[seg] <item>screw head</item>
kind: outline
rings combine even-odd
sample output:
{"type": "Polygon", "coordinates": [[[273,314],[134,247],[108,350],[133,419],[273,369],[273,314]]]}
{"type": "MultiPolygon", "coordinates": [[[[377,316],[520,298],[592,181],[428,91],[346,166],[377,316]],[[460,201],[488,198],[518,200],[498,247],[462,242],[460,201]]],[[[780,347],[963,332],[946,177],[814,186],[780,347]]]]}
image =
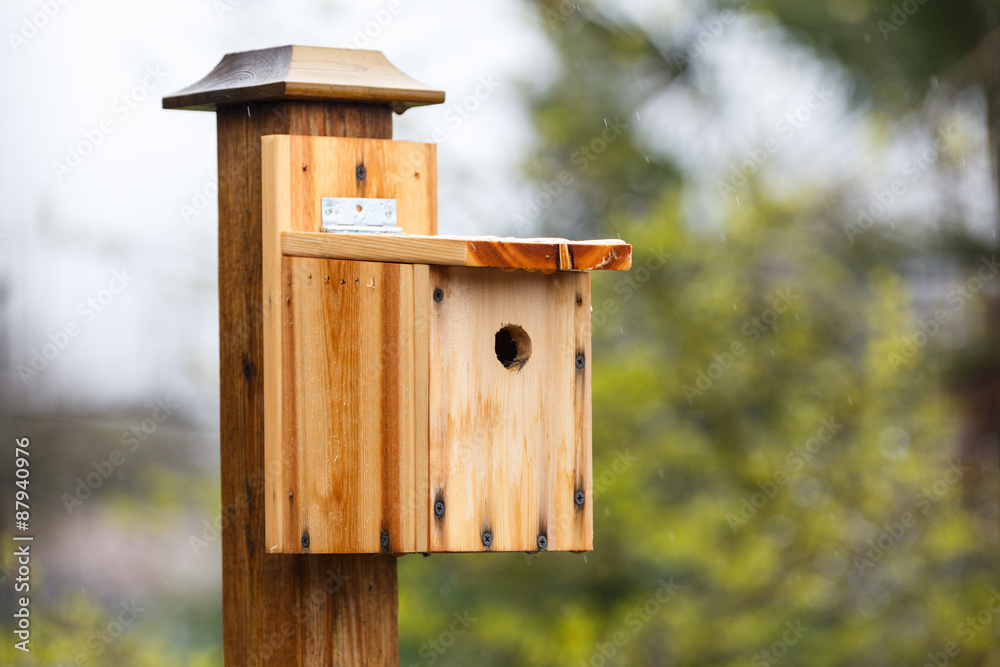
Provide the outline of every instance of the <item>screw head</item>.
{"type": "Polygon", "coordinates": [[[303,549],[308,549],[310,542],[309,533],[303,533],[301,539],[301,544],[303,549]]]}
{"type": "Polygon", "coordinates": [[[547,546],[547,537],[544,535],[539,535],[537,539],[537,545],[539,550],[545,550],[547,546]]]}
{"type": "Polygon", "coordinates": [[[444,293],[440,288],[436,288],[433,292],[433,298],[435,302],[442,302],[444,297],[444,293]]]}
{"type": "Polygon", "coordinates": [[[585,360],[583,354],[578,354],[576,357],[575,364],[577,369],[583,369],[585,365],[585,360]]]}
{"type": "Polygon", "coordinates": [[[389,536],[387,532],[383,531],[380,537],[380,542],[381,548],[385,549],[389,548],[390,540],[389,536]]]}
{"type": "Polygon", "coordinates": [[[577,506],[582,507],[585,502],[585,495],[583,491],[577,491],[574,496],[574,501],[577,506]]]}
{"type": "Polygon", "coordinates": [[[356,169],[356,176],[358,180],[365,180],[366,176],[366,169],[363,165],[359,165],[356,169]]]}
{"type": "Polygon", "coordinates": [[[488,531],[484,531],[482,534],[482,542],[485,547],[490,547],[492,543],[493,539],[492,532],[488,531]]]}
{"type": "Polygon", "coordinates": [[[435,516],[439,518],[444,516],[445,510],[445,506],[444,502],[439,500],[434,503],[434,512],[435,516]]]}

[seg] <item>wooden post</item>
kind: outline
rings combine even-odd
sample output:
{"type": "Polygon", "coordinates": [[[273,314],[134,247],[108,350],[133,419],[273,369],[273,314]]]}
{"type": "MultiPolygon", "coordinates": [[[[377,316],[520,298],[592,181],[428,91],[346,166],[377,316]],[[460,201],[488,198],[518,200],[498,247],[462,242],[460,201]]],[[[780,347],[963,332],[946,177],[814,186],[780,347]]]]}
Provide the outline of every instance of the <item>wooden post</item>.
{"type": "Polygon", "coordinates": [[[224,651],[226,665],[398,665],[396,561],[392,555],[294,555],[265,553],[262,267],[262,193],[261,136],[271,134],[310,135],[391,139],[393,113],[415,105],[441,103],[445,95],[407,77],[388,62],[380,52],[290,46],[227,55],[206,78],[163,100],[164,109],[216,110],[218,153],[221,464],[224,651]]]}

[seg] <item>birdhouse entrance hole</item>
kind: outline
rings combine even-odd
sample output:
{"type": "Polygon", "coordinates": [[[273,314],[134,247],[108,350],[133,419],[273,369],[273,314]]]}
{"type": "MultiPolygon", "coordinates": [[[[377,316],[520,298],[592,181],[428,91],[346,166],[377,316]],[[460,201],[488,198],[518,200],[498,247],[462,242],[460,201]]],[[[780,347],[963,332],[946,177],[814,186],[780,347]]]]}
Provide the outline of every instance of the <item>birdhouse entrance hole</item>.
{"type": "Polygon", "coordinates": [[[499,330],[495,336],[495,351],[497,358],[504,367],[510,370],[520,370],[531,356],[531,339],[522,327],[512,324],[508,324],[499,330]]]}

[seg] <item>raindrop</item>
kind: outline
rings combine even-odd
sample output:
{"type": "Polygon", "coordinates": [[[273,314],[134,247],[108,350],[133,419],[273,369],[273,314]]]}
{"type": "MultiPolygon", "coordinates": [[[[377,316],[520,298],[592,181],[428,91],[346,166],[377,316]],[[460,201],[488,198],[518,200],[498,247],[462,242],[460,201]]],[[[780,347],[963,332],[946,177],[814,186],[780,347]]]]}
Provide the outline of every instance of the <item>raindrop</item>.
{"type": "Polygon", "coordinates": [[[775,515],[765,522],[763,531],[765,537],[771,544],[775,548],[782,549],[791,545],[794,541],[796,536],[797,530],[796,523],[786,516],[780,515],[775,515]]]}
{"type": "Polygon", "coordinates": [[[585,554],[583,558],[584,558],[584,562],[587,563],[587,555],[585,554]]]}
{"type": "Polygon", "coordinates": [[[648,163],[650,162],[648,156],[649,155],[644,155],[646,162],[648,163]]]}
{"type": "Polygon", "coordinates": [[[606,516],[610,516],[610,512],[608,506],[607,508],[606,506],[604,511],[606,516]]]}
{"type": "Polygon", "coordinates": [[[661,469],[659,469],[659,476],[662,480],[664,476],[663,474],[663,470],[661,469]]]}
{"type": "Polygon", "coordinates": [[[636,113],[637,120],[641,120],[640,115],[638,111],[634,112],[636,113]]]}
{"type": "Polygon", "coordinates": [[[823,499],[824,491],[824,487],[823,482],[816,478],[812,477],[806,477],[797,483],[792,487],[790,495],[792,500],[801,507],[813,507],[823,499]]]}
{"type": "Polygon", "coordinates": [[[739,198],[737,195],[736,200],[738,206],[739,208],[740,204],[739,198]]]}
{"type": "Polygon", "coordinates": [[[607,128],[608,126],[607,120],[605,117],[604,119],[604,123],[607,128]]]}
{"type": "Polygon", "coordinates": [[[906,456],[908,452],[910,444],[910,438],[906,431],[898,427],[893,426],[889,426],[882,431],[878,438],[878,449],[883,456],[890,460],[900,460],[906,456]]]}
{"type": "Polygon", "coordinates": [[[853,405],[853,404],[852,400],[850,396],[847,397],[849,405],[853,405]]]}

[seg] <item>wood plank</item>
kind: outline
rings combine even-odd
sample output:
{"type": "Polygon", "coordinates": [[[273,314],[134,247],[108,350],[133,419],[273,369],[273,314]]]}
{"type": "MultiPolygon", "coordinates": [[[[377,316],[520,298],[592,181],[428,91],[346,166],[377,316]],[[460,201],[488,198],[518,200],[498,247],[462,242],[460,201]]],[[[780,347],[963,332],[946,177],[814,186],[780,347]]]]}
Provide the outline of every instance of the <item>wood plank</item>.
{"type": "Polygon", "coordinates": [[[574,346],[576,354],[583,357],[583,368],[577,368],[573,381],[574,424],[576,440],[563,461],[573,462],[563,470],[570,474],[559,482],[566,489],[571,482],[575,498],[577,492],[583,491],[583,505],[554,504],[550,518],[552,525],[559,526],[559,532],[551,542],[551,549],[588,550],[593,548],[592,406],[591,318],[591,276],[586,273],[578,285],[573,316],[574,346]],[[568,534],[573,539],[565,539],[568,534]]]}
{"type": "Polygon", "coordinates": [[[429,233],[436,228],[436,173],[433,146],[412,143],[277,135],[264,137],[265,268],[273,272],[274,261],[281,261],[284,278],[265,277],[267,303],[280,304],[283,313],[265,312],[265,368],[281,373],[283,383],[269,382],[266,388],[268,468],[276,472],[275,488],[267,493],[268,515],[275,521],[267,526],[268,549],[276,553],[403,553],[427,549],[426,419],[426,306],[422,312],[422,337],[417,336],[414,305],[417,281],[426,286],[427,266],[281,257],[280,236],[286,230],[314,229],[322,196],[394,197],[408,213],[408,229],[429,233]],[[388,534],[389,546],[381,547],[381,533],[388,534]],[[423,379],[423,392],[415,390],[418,375],[423,379]],[[365,179],[358,178],[358,165],[365,165],[365,179]],[[422,354],[422,367],[413,366],[416,354],[422,354]],[[309,548],[302,547],[304,534],[308,534],[309,548]]]}
{"type": "Polygon", "coordinates": [[[222,107],[287,99],[336,101],[387,105],[399,112],[413,106],[443,103],[446,93],[428,87],[400,71],[380,51],[300,46],[295,45],[227,54],[208,75],[190,86],[163,99],[163,107],[168,109],[215,110],[222,107]]]}
{"type": "Polygon", "coordinates": [[[414,375],[413,394],[414,424],[414,506],[413,510],[416,552],[427,552],[433,501],[430,494],[429,479],[429,386],[430,346],[429,318],[432,299],[428,265],[414,265],[413,298],[414,331],[413,340],[414,350],[413,357],[414,375]]]}
{"type": "MultiPolygon", "coordinates": [[[[293,136],[288,138],[290,155],[288,186],[292,193],[288,232],[320,232],[322,228],[321,197],[395,198],[401,227],[409,234],[432,235],[437,233],[437,181],[435,144],[327,137],[293,136]],[[359,167],[364,167],[364,178],[359,178],[359,167]]],[[[353,259],[348,257],[332,259],[353,259]]]]}
{"type": "Polygon", "coordinates": [[[390,555],[279,557],[267,553],[265,537],[265,487],[263,350],[264,316],[262,168],[260,136],[267,134],[331,134],[391,138],[391,112],[389,107],[298,102],[254,104],[249,115],[245,107],[221,109],[218,114],[220,371],[220,396],[223,605],[225,665],[304,665],[325,664],[398,665],[396,562],[390,555]]]}
{"type": "Polygon", "coordinates": [[[286,421],[284,438],[296,444],[296,474],[285,490],[294,497],[300,521],[294,540],[276,545],[284,553],[344,553],[415,552],[414,510],[416,506],[413,390],[413,269],[410,265],[286,258],[290,264],[289,319],[293,324],[284,361],[294,369],[294,384],[287,388],[285,397],[294,396],[294,420],[286,421]],[[384,531],[390,542],[383,548],[380,539],[384,531]],[[302,536],[308,534],[308,548],[303,547],[302,536]]]}
{"type": "Polygon", "coordinates": [[[577,508],[573,496],[579,483],[589,490],[590,394],[580,390],[580,375],[586,390],[589,372],[577,370],[577,351],[590,352],[580,337],[590,334],[581,318],[589,318],[589,274],[561,271],[550,275],[477,268],[431,266],[429,290],[441,290],[440,299],[430,301],[429,441],[430,495],[445,506],[444,515],[431,520],[430,551],[535,551],[539,535],[546,535],[548,550],[584,550],[592,548],[592,525],[589,514],[577,508]],[[531,340],[528,360],[515,356],[507,368],[498,359],[496,334],[509,325],[519,325],[531,340]],[[492,544],[484,545],[483,531],[492,533],[492,544]]]}
{"type": "Polygon", "coordinates": [[[563,270],[628,270],[631,265],[631,245],[619,240],[570,241],[563,239],[521,239],[484,236],[467,237],[453,236],[429,236],[405,234],[309,233],[282,233],[281,243],[282,251],[286,256],[313,257],[422,264],[550,271],[563,270]]]}
{"type": "MultiPolygon", "coordinates": [[[[296,467],[294,442],[284,440],[283,428],[286,407],[292,407],[290,415],[294,415],[294,406],[283,400],[284,371],[281,354],[265,354],[263,355],[264,427],[264,457],[268,465],[264,480],[265,490],[265,527],[267,551],[277,551],[280,543],[295,541],[297,518],[282,510],[284,505],[295,505],[285,501],[287,477],[294,474],[296,467]]],[[[265,139],[262,143],[262,177],[264,181],[274,183],[275,187],[262,189],[263,252],[262,256],[264,305],[263,344],[265,350],[281,349],[283,318],[283,258],[274,249],[282,231],[289,229],[290,194],[291,190],[287,170],[282,166],[289,163],[289,145],[287,141],[269,141],[265,139]]]]}

